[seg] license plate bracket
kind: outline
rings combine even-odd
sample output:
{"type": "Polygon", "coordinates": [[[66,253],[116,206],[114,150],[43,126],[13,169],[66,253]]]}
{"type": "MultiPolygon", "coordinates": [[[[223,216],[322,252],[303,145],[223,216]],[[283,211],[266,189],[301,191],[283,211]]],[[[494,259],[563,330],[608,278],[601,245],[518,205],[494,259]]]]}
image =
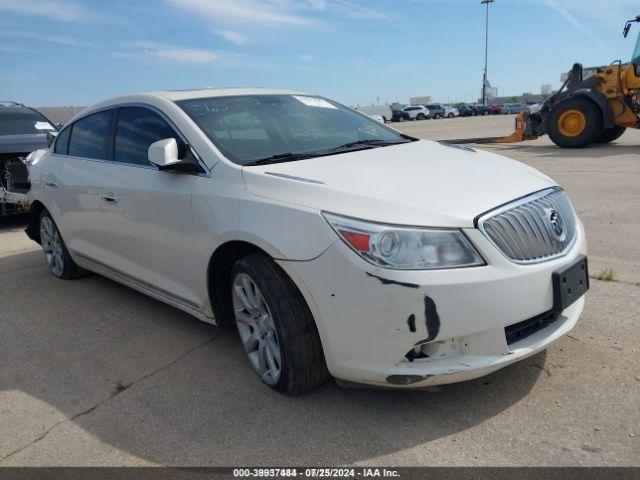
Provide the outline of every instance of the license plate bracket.
{"type": "Polygon", "coordinates": [[[553,295],[553,312],[560,313],[584,295],[589,288],[589,281],[587,257],[583,255],[570,265],[554,271],[552,275],[553,295]]]}

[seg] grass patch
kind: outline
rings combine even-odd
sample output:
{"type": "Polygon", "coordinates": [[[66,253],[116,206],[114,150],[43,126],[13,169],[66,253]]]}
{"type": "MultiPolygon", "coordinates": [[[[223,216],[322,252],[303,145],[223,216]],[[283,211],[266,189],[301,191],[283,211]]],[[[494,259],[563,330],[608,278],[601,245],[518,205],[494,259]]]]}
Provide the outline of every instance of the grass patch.
{"type": "Polygon", "coordinates": [[[612,282],[616,281],[615,277],[615,273],[613,269],[611,268],[604,268],[596,277],[597,280],[612,282]]]}

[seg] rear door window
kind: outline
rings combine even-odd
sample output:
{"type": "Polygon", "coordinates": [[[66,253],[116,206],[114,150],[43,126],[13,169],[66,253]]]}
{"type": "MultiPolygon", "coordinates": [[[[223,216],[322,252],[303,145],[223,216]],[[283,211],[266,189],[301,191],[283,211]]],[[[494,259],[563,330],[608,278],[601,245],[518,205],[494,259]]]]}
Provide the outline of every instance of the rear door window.
{"type": "Polygon", "coordinates": [[[107,160],[107,144],[106,139],[112,111],[102,111],[83,118],[74,123],[69,143],[68,154],[74,156],[96,159],[107,160]]]}
{"type": "Polygon", "coordinates": [[[119,110],[115,133],[114,154],[114,161],[124,163],[138,165],[150,165],[148,158],[148,149],[151,144],[159,140],[170,138],[175,138],[178,144],[180,158],[184,153],[185,145],[171,126],[157,113],[147,108],[141,107],[124,107],[119,110]]]}

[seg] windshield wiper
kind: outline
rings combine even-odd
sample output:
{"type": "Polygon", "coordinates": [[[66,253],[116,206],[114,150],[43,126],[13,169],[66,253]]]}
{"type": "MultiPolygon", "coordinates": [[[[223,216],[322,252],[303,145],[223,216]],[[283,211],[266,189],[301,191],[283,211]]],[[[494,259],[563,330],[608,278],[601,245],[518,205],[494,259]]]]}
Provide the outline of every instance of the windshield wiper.
{"type": "Polygon", "coordinates": [[[360,140],[352,142],[347,143],[339,146],[332,149],[333,151],[342,150],[349,150],[355,147],[359,147],[361,146],[374,148],[375,147],[394,145],[406,143],[410,143],[407,141],[392,141],[377,139],[368,139],[364,140],[360,140]]]}
{"type": "Polygon", "coordinates": [[[294,153],[290,152],[277,154],[248,162],[242,166],[255,166],[272,164],[277,163],[281,163],[337,154],[346,151],[351,151],[364,148],[371,148],[408,143],[414,140],[396,141],[390,141],[378,139],[366,139],[352,142],[344,144],[326,151],[311,152],[303,153],[294,153]]]}
{"type": "Polygon", "coordinates": [[[312,153],[292,153],[287,153],[277,154],[267,157],[255,160],[245,164],[242,166],[251,166],[266,165],[276,163],[281,163],[285,162],[311,158],[319,155],[318,154],[312,153]]]}

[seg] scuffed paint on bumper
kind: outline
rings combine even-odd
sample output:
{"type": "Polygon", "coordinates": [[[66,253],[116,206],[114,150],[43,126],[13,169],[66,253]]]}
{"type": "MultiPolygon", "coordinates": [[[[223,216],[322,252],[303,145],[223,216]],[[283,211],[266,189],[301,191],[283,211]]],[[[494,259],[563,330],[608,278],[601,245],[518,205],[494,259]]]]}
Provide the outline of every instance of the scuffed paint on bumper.
{"type": "Polygon", "coordinates": [[[575,327],[584,305],[584,297],[565,309],[554,322],[522,340],[508,345],[504,328],[552,310],[553,303],[552,271],[570,264],[587,252],[583,226],[578,224],[577,239],[571,250],[564,257],[533,265],[516,265],[505,258],[478,230],[470,229],[464,231],[488,262],[482,267],[427,271],[399,271],[376,267],[363,260],[338,240],[320,256],[310,261],[300,262],[278,261],[296,283],[305,297],[314,315],[322,341],[328,368],[334,377],[351,382],[391,387],[413,388],[464,381],[485,375],[543,350],[575,327]],[[417,344],[427,356],[409,361],[406,356],[417,344]]]}

